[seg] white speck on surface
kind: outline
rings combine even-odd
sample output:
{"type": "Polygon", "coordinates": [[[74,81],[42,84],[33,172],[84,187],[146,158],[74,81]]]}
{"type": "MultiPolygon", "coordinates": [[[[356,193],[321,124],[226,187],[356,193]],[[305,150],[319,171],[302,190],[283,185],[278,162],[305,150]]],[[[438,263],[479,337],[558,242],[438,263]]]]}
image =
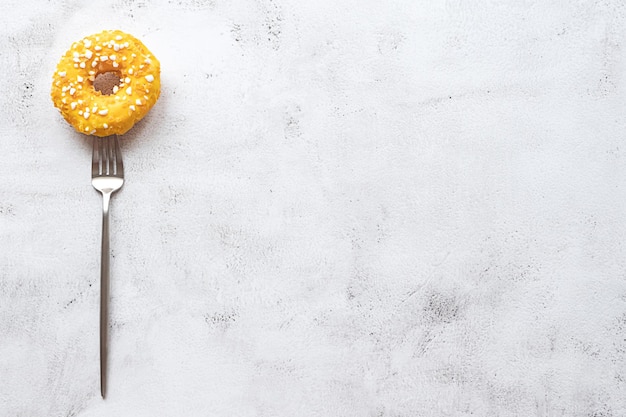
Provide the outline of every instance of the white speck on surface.
{"type": "Polygon", "coordinates": [[[626,7],[622,2],[468,1],[236,1],[36,2],[26,0],[3,8],[0,43],[3,70],[0,164],[0,416],[370,417],[459,416],[620,417],[626,415],[626,236],[625,72],[626,7]],[[111,202],[110,396],[103,403],[98,390],[98,313],[101,197],[90,186],[91,138],[75,132],[55,110],[49,98],[51,77],[60,58],[77,38],[115,26],[139,37],[162,63],[162,96],[148,115],[121,139],[127,181],[111,202]]]}

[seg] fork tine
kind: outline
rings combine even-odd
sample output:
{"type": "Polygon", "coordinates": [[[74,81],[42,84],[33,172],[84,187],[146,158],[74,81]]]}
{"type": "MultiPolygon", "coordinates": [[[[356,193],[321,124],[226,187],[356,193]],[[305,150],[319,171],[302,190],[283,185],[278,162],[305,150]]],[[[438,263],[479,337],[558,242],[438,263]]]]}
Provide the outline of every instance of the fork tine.
{"type": "Polygon", "coordinates": [[[109,156],[109,171],[110,175],[114,176],[116,173],[116,169],[115,171],[116,164],[115,159],[116,161],[115,142],[115,136],[111,137],[108,137],[107,141],[109,156]]]}
{"type": "Polygon", "coordinates": [[[113,139],[114,143],[114,146],[116,157],[115,156],[116,175],[119,176],[123,177],[124,173],[124,171],[122,155],[119,144],[118,136],[116,134],[113,139]]]}
{"type": "Polygon", "coordinates": [[[107,175],[111,175],[113,174],[112,169],[112,158],[111,145],[111,141],[110,137],[106,137],[105,139],[104,137],[104,152],[106,156],[106,170],[105,174],[107,175]]]}
{"type": "Polygon", "coordinates": [[[110,142],[110,139],[111,138],[107,137],[103,139],[103,151],[105,156],[106,170],[106,172],[103,166],[103,172],[107,175],[112,175],[112,166],[111,160],[112,158],[110,142]]]}
{"type": "Polygon", "coordinates": [[[92,166],[92,176],[96,176],[100,174],[101,161],[100,144],[101,139],[97,137],[94,137],[93,140],[92,166]]]}
{"type": "Polygon", "coordinates": [[[106,156],[104,152],[104,142],[105,138],[101,137],[97,139],[98,144],[99,166],[99,175],[104,175],[106,172],[106,156]]]}

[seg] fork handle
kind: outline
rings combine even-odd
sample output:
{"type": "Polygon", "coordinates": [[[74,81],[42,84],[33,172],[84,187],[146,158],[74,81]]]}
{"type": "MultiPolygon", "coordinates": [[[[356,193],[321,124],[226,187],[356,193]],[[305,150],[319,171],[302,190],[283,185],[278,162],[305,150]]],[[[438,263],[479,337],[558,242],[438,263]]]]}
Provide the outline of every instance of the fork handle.
{"type": "Polygon", "coordinates": [[[108,311],[109,289],[109,263],[110,259],[109,236],[109,205],[111,193],[103,192],[103,210],[102,233],[101,258],[101,273],[100,306],[100,375],[101,395],[103,399],[106,397],[107,379],[108,351],[108,311]]]}

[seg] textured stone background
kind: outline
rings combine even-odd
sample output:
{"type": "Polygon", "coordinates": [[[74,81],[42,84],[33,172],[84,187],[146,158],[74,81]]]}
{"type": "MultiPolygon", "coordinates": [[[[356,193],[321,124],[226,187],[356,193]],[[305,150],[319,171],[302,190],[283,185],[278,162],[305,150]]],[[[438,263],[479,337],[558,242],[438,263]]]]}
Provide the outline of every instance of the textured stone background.
{"type": "Polygon", "coordinates": [[[297,0],[122,0],[107,2],[11,0],[0,5],[0,104],[0,415],[13,417],[180,416],[327,416],[408,417],[431,416],[626,417],[626,160],[625,7],[623,1],[297,0]],[[101,198],[90,186],[91,139],[74,132],[60,117],[49,100],[50,75],[63,52],[83,35],[115,27],[140,37],[162,62],[163,97],[147,118],[123,138],[127,183],[112,203],[111,397],[103,403],[98,394],[98,290],[101,198]]]}

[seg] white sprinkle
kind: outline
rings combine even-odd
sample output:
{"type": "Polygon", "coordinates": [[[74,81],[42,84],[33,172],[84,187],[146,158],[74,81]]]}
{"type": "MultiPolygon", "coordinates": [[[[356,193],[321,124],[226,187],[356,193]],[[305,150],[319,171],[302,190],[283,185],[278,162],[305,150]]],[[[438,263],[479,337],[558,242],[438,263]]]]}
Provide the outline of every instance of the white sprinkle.
{"type": "Polygon", "coordinates": [[[93,82],[94,80],[95,82],[95,77],[94,75],[90,75],[89,78],[89,80],[93,82]]]}
{"type": "Polygon", "coordinates": [[[100,57],[100,60],[103,61],[107,61],[108,59],[109,58],[105,55],[104,55],[100,57]]]}
{"type": "Polygon", "coordinates": [[[150,83],[154,81],[154,76],[152,74],[148,74],[150,75],[145,76],[145,78],[149,83],[150,81],[150,83]]]}
{"type": "Polygon", "coordinates": [[[87,128],[86,126],[84,130],[87,132],[90,130],[90,127],[87,126],[87,128]]]}
{"type": "Polygon", "coordinates": [[[142,103],[140,99],[136,99],[136,104],[138,105],[142,105],[142,103]]]}
{"type": "Polygon", "coordinates": [[[91,66],[94,67],[96,67],[98,64],[97,60],[95,60],[93,61],[91,66]]]}
{"type": "Polygon", "coordinates": [[[110,60],[115,61],[116,59],[116,55],[110,55],[109,58],[110,60]]]}
{"type": "Polygon", "coordinates": [[[114,48],[113,46],[114,51],[116,51],[116,52],[120,50],[120,45],[118,44],[114,44],[114,48]]]}
{"type": "Polygon", "coordinates": [[[84,80],[82,76],[81,78],[80,74],[78,77],[77,75],[77,81],[80,83],[82,83],[84,80]]]}
{"type": "Polygon", "coordinates": [[[119,88],[118,86],[114,86],[113,89],[113,93],[118,93],[116,92],[120,89],[119,88]]]}
{"type": "Polygon", "coordinates": [[[58,74],[60,77],[64,77],[66,76],[66,72],[64,71],[59,71],[58,74]]]}
{"type": "Polygon", "coordinates": [[[73,60],[75,63],[79,63],[80,62],[80,58],[76,57],[74,57],[73,60]]]}
{"type": "Polygon", "coordinates": [[[79,53],[75,51],[74,53],[73,51],[73,57],[75,58],[79,58],[80,54],[79,53]]]}
{"type": "Polygon", "coordinates": [[[137,55],[134,53],[131,54],[132,57],[136,57],[137,55]]]}
{"type": "Polygon", "coordinates": [[[130,105],[129,108],[133,111],[137,110],[136,109],[134,105],[130,105]]]}
{"type": "Polygon", "coordinates": [[[113,67],[115,67],[115,68],[119,67],[119,64],[118,63],[114,61],[113,63],[113,67]]]}
{"type": "Polygon", "coordinates": [[[83,115],[84,118],[87,119],[89,118],[90,114],[89,112],[85,112],[83,115]]]}
{"type": "Polygon", "coordinates": [[[148,96],[144,95],[144,99],[147,101],[149,99],[148,96]]]}
{"type": "Polygon", "coordinates": [[[148,58],[146,58],[144,62],[148,64],[151,64],[151,60],[148,58]]]}
{"type": "Polygon", "coordinates": [[[118,41],[123,39],[124,38],[120,35],[117,35],[115,38],[115,40],[119,40],[118,41]]]}
{"type": "Polygon", "coordinates": [[[87,49],[85,52],[85,56],[87,59],[91,59],[92,55],[93,57],[93,52],[91,50],[87,49]]]}
{"type": "Polygon", "coordinates": [[[127,76],[124,80],[124,82],[128,84],[129,83],[131,82],[131,79],[128,77],[127,76]]]}
{"type": "Polygon", "coordinates": [[[132,93],[132,89],[133,88],[129,87],[126,89],[126,93],[129,95],[133,94],[132,93]]]}
{"type": "Polygon", "coordinates": [[[79,115],[83,115],[83,111],[81,110],[79,110],[78,113],[79,115]]]}
{"type": "Polygon", "coordinates": [[[62,92],[64,92],[68,90],[68,87],[67,86],[63,86],[62,88],[62,92]]]}
{"type": "Polygon", "coordinates": [[[89,132],[90,134],[94,134],[96,131],[96,129],[94,129],[89,132]]]}
{"type": "Polygon", "coordinates": [[[126,42],[122,45],[124,45],[124,47],[128,48],[129,46],[129,42],[126,42]]]}
{"type": "Polygon", "coordinates": [[[126,61],[127,59],[126,55],[125,57],[124,55],[122,58],[122,61],[126,61]]]}
{"type": "Polygon", "coordinates": [[[86,67],[85,62],[81,62],[79,65],[80,68],[84,68],[86,67]]]}
{"type": "Polygon", "coordinates": [[[104,115],[103,116],[108,114],[108,109],[103,109],[98,112],[100,115],[104,115]]]}
{"type": "Polygon", "coordinates": [[[67,103],[67,99],[66,98],[62,98],[61,101],[64,105],[65,104],[67,103]]]}
{"type": "Polygon", "coordinates": [[[133,69],[131,68],[129,68],[128,72],[131,76],[133,73],[133,69]]]}
{"type": "Polygon", "coordinates": [[[71,88],[69,92],[69,94],[73,96],[75,94],[76,90],[75,88],[71,88]]]}
{"type": "Polygon", "coordinates": [[[99,51],[103,50],[102,49],[102,47],[98,45],[97,44],[94,48],[94,50],[99,51]]]}
{"type": "Polygon", "coordinates": [[[97,106],[94,106],[92,109],[91,113],[96,113],[97,111],[97,106]]]}
{"type": "Polygon", "coordinates": [[[76,109],[77,105],[77,103],[76,102],[72,102],[70,105],[71,109],[74,110],[76,109]]]}
{"type": "Polygon", "coordinates": [[[88,39],[84,39],[83,41],[83,45],[84,44],[86,48],[90,48],[92,44],[92,42],[88,39]]]}
{"type": "Polygon", "coordinates": [[[103,126],[106,130],[108,127],[109,127],[107,123],[104,123],[103,126]]]}
{"type": "Polygon", "coordinates": [[[77,68],[80,66],[76,63],[72,65],[75,67],[73,68],[77,68]]]}

